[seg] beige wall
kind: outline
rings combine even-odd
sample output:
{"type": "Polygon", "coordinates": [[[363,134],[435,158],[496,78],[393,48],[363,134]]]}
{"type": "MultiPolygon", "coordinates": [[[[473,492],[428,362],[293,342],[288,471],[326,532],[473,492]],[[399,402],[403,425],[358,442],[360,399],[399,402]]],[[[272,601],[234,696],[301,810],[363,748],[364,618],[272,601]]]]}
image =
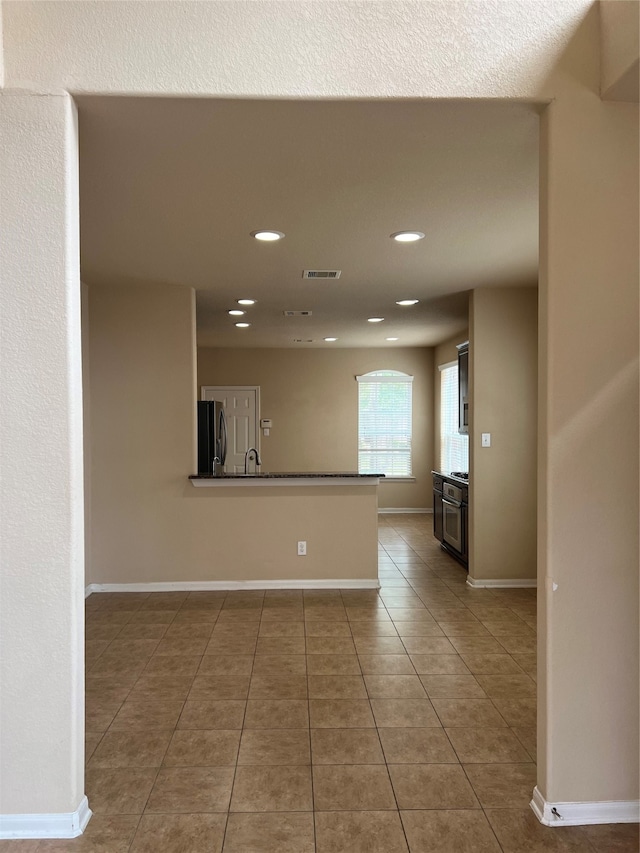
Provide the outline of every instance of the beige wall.
{"type": "Polygon", "coordinates": [[[440,431],[441,387],[440,371],[438,367],[457,360],[458,354],[457,345],[469,340],[469,331],[466,329],[434,348],[434,368],[433,372],[434,392],[434,442],[433,469],[440,470],[440,450],[441,446],[440,431]]]}
{"type": "Polygon", "coordinates": [[[379,490],[379,507],[429,508],[431,504],[431,479],[433,435],[433,350],[429,348],[348,349],[222,349],[198,348],[198,385],[260,385],[261,416],[274,420],[270,436],[260,438],[260,450],[264,471],[357,471],[358,390],[355,376],[381,369],[394,369],[413,375],[413,472],[416,479],[414,483],[381,483],[379,490]]]}
{"type": "Polygon", "coordinates": [[[638,105],[601,102],[592,88],[571,99],[560,99],[549,107],[543,118],[541,203],[543,208],[540,284],[540,364],[541,434],[539,478],[539,662],[539,784],[550,801],[637,800],[639,747],[638,682],[638,310],[639,251],[638,190],[638,105]]]}
{"type": "Polygon", "coordinates": [[[0,3],[0,87],[4,86],[4,50],[3,27],[3,14],[2,3],[0,3]]]}
{"type": "Polygon", "coordinates": [[[173,563],[174,580],[183,564],[175,552],[180,538],[175,504],[183,495],[186,475],[192,472],[195,386],[193,372],[194,325],[193,320],[194,293],[191,289],[168,286],[123,288],[90,286],[89,290],[89,310],[92,501],[92,581],[101,582],[167,578],[167,560],[173,563]]]}
{"type": "Polygon", "coordinates": [[[277,580],[333,582],[336,586],[345,581],[359,580],[377,581],[377,498],[375,486],[301,486],[194,488],[189,485],[185,490],[183,509],[189,543],[180,543],[180,553],[186,555],[185,563],[196,578],[265,582],[277,580]],[[307,541],[307,557],[297,556],[298,540],[307,541]]]}
{"type": "Polygon", "coordinates": [[[191,289],[172,286],[130,287],[89,287],[89,319],[92,500],[91,527],[93,583],[244,581],[291,579],[377,578],[376,489],[371,486],[193,488],[186,478],[193,472],[195,401],[195,348],[194,295],[191,289]],[[307,540],[308,557],[297,557],[296,541],[307,540]]]}
{"type": "Polygon", "coordinates": [[[477,581],[488,579],[536,579],[537,375],[537,287],[512,289],[490,288],[473,290],[470,303],[470,462],[469,575],[477,581]],[[481,448],[481,433],[491,433],[491,448],[481,448]]]}
{"type": "Polygon", "coordinates": [[[640,47],[639,20],[640,5],[637,0],[601,0],[600,5],[601,39],[601,92],[603,98],[624,101],[637,101],[639,88],[638,73],[640,47]]]}
{"type": "Polygon", "coordinates": [[[82,344],[82,383],[83,405],[83,453],[84,475],[84,578],[85,586],[93,582],[91,567],[91,429],[90,387],[89,370],[89,300],[88,285],[81,283],[81,322],[82,344]]]}

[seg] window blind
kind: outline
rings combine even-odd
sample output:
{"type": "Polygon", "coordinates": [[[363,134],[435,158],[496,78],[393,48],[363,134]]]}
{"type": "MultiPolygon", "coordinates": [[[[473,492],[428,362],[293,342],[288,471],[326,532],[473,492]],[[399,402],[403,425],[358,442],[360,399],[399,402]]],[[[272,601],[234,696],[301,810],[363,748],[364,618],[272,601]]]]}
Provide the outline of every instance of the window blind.
{"type": "Polygon", "coordinates": [[[412,441],[412,385],[413,377],[396,371],[377,371],[357,377],[359,398],[358,411],[358,471],[364,474],[380,473],[390,477],[412,477],[411,445],[412,441]]]}
{"type": "Polygon", "coordinates": [[[440,470],[446,473],[453,471],[468,471],[468,436],[458,432],[459,421],[458,378],[458,362],[440,366],[441,390],[440,435],[440,470]]]}

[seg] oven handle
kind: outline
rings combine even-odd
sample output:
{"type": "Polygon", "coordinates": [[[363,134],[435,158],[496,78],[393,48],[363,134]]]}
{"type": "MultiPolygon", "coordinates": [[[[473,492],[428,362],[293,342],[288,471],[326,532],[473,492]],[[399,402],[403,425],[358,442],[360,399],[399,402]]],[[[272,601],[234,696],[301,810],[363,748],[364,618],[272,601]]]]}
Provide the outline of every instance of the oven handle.
{"type": "Polygon", "coordinates": [[[462,507],[462,503],[457,501],[453,501],[449,499],[443,498],[442,501],[443,503],[456,508],[460,508],[462,507]]]}

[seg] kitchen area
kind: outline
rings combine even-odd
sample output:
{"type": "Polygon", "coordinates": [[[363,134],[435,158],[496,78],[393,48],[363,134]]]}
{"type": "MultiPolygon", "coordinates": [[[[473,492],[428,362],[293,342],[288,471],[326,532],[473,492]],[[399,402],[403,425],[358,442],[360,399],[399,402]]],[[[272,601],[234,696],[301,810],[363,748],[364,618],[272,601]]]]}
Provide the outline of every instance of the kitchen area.
{"type": "Polygon", "coordinates": [[[468,485],[469,477],[468,472],[453,472],[449,475],[433,472],[433,530],[435,538],[439,540],[443,549],[461,563],[464,567],[468,569],[468,485]]]}
{"type": "Polygon", "coordinates": [[[379,519],[392,519],[395,513],[422,514],[437,541],[468,573],[468,584],[475,587],[531,587],[536,585],[535,488],[537,397],[537,288],[495,288],[471,292],[469,299],[469,326],[437,347],[420,349],[307,351],[198,348],[198,390],[217,383],[244,386],[257,381],[261,390],[261,415],[268,415],[269,434],[259,428],[259,449],[263,471],[357,471],[357,419],[354,376],[382,363],[414,375],[414,476],[403,483],[384,477],[376,488],[379,519]],[[445,425],[444,396],[451,397],[451,387],[443,386],[444,368],[456,366],[455,399],[448,401],[456,422],[445,425]],[[337,423],[344,440],[330,444],[337,423]],[[304,390],[313,382],[314,395],[307,397],[304,390]],[[444,444],[452,439],[453,453],[444,450],[444,444]],[[331,406],[331,418],[318,414],[331,406]]]}
{"type": "Polygon", "coordinates": [[[441,463],[432,469],[434,535],[444,549],[468,571],[467,584],[473,588],[530,587],[537,586],[536,505],[538,348],[537,331],[538,293],[537,288],[497,289],[474,290],[469,297],[469,330],[435,348],[434,410],[436,419],[434,459],[441,463]],[[444,379],[447,368],[455,368],[455,397],[444,379]]]}
{"type": "Polygon", "coordinates": [[[374,579],[371,552],[357,554],[355,503],[367,492],[367,531],[378,513],[430,513],[433,508],[433,472],[469,471],[467,498],[468,535],[457,540],[467,552],[469,582],[535,578],[535,469],[537,306],[537,116],[524,106],[324,104],[80,98],[81,131],[85,376],[86,495],[88,576],[93,583],[175,583],[177,564],[190,583],[306,578],[330,581],[336,564],[358,567],[345,577],[374,579]],[[196,404],[204,386],[259,387],[258,432],[245,448],[256,447],[264,472],[358,472],[357,377],[378,370],[397,371],[413,378],[411,476],[383,478],[378,485],[316,486],[332,518],[314,509],[312,531],[298,513],[302,486],[246,485],[195,489],[188,477],[198,473],[196,404]],[[457,358],[456,344],[469,341],[469,466],[441,464],[440,366],[457,358]],[[491,200],[492,234],[488,234],[474,212],[478,193],[491,200]],[[464,252],[446,224],[463,216],[469,236],[464,252]],[[125,194],[138,212],[134,225],[122,231],[121,203],[125,194]],[[267,492],[274,490],[286,504],[265,515],[267,492]],[[311,206],[305,202],[319,174],[327,186],[311,206]],[[504,239],[511,229],[527,235],[526,250],[511,251],[523,241],[504,239]],[[269,225],[279,239],[260,242],[253,232],[269,225]],[[492,433],[492,447],[480,448],[480,432],[492,433]],[[413,243],[395,239],[418,225],[413,243]],[[401,139],[406,154],[402,162],[392,155],[401,139]],[[299,540],[309,544],[306,558],[295,553],[299,540]],[[212,204],[211,187],[229,204],[212,204]],[[524,536],[517,532],[524,519],[533,519],[524,536]],[[251,130],[259,125],[264,137],[260,145],[251,130]],[[165,197],[190,201],[167,207],[165,197]],[[353,210],[367,215],[356,228],[353,210]],[[438,217],[424,208],[427,196],[438,217]],[[430,133],[426,157],[424,128],[430,133]]]}
{"type": "MultiPolygon", "coordinates": [[[[458,421],[453,426],[463,438],[458,446],[461,453],[455,458],[462,463],[466,462],[466,470],[445,472],[441,471],[432,471],[433,481],[433,529],[435,538],[441,543],[441,547],[468,569],[468,489],[469,481],[468,458],[469,408],[469,341],[457,345],[457,363],[450,366],[449,370],[453,373],[453,380],[457,379],[457,394],[447,398],[443,394],[441,398],[441,423],[446,414],[458,421]],[[453,412],[444,412],[445,399],[449,406],[453,405],[453,412]]],[[[447,381],[443,374],[443,382],[447,381]]]]}

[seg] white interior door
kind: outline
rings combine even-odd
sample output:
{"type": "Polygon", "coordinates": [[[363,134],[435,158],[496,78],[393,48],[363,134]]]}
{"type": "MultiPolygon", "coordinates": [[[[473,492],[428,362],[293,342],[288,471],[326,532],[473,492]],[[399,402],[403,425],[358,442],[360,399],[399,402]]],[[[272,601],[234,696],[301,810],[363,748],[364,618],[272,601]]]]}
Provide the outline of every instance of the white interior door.
{"type": "MultiPolygon", "coordinates": [[[[201,396],[202,400],[217,400],[222,402],[226,413],[228,434],[228,447],[226,461],[224,469],[228,473],[244,473],[245,452],[252,447],[259,449],[257,443],[259,434],[257,421],[259,388],[255,386],[248,387],[212,386],[203,386],[201,396]]],[[[249,470],[254,471],[254,464],[251,460],[249,470]]]]}

